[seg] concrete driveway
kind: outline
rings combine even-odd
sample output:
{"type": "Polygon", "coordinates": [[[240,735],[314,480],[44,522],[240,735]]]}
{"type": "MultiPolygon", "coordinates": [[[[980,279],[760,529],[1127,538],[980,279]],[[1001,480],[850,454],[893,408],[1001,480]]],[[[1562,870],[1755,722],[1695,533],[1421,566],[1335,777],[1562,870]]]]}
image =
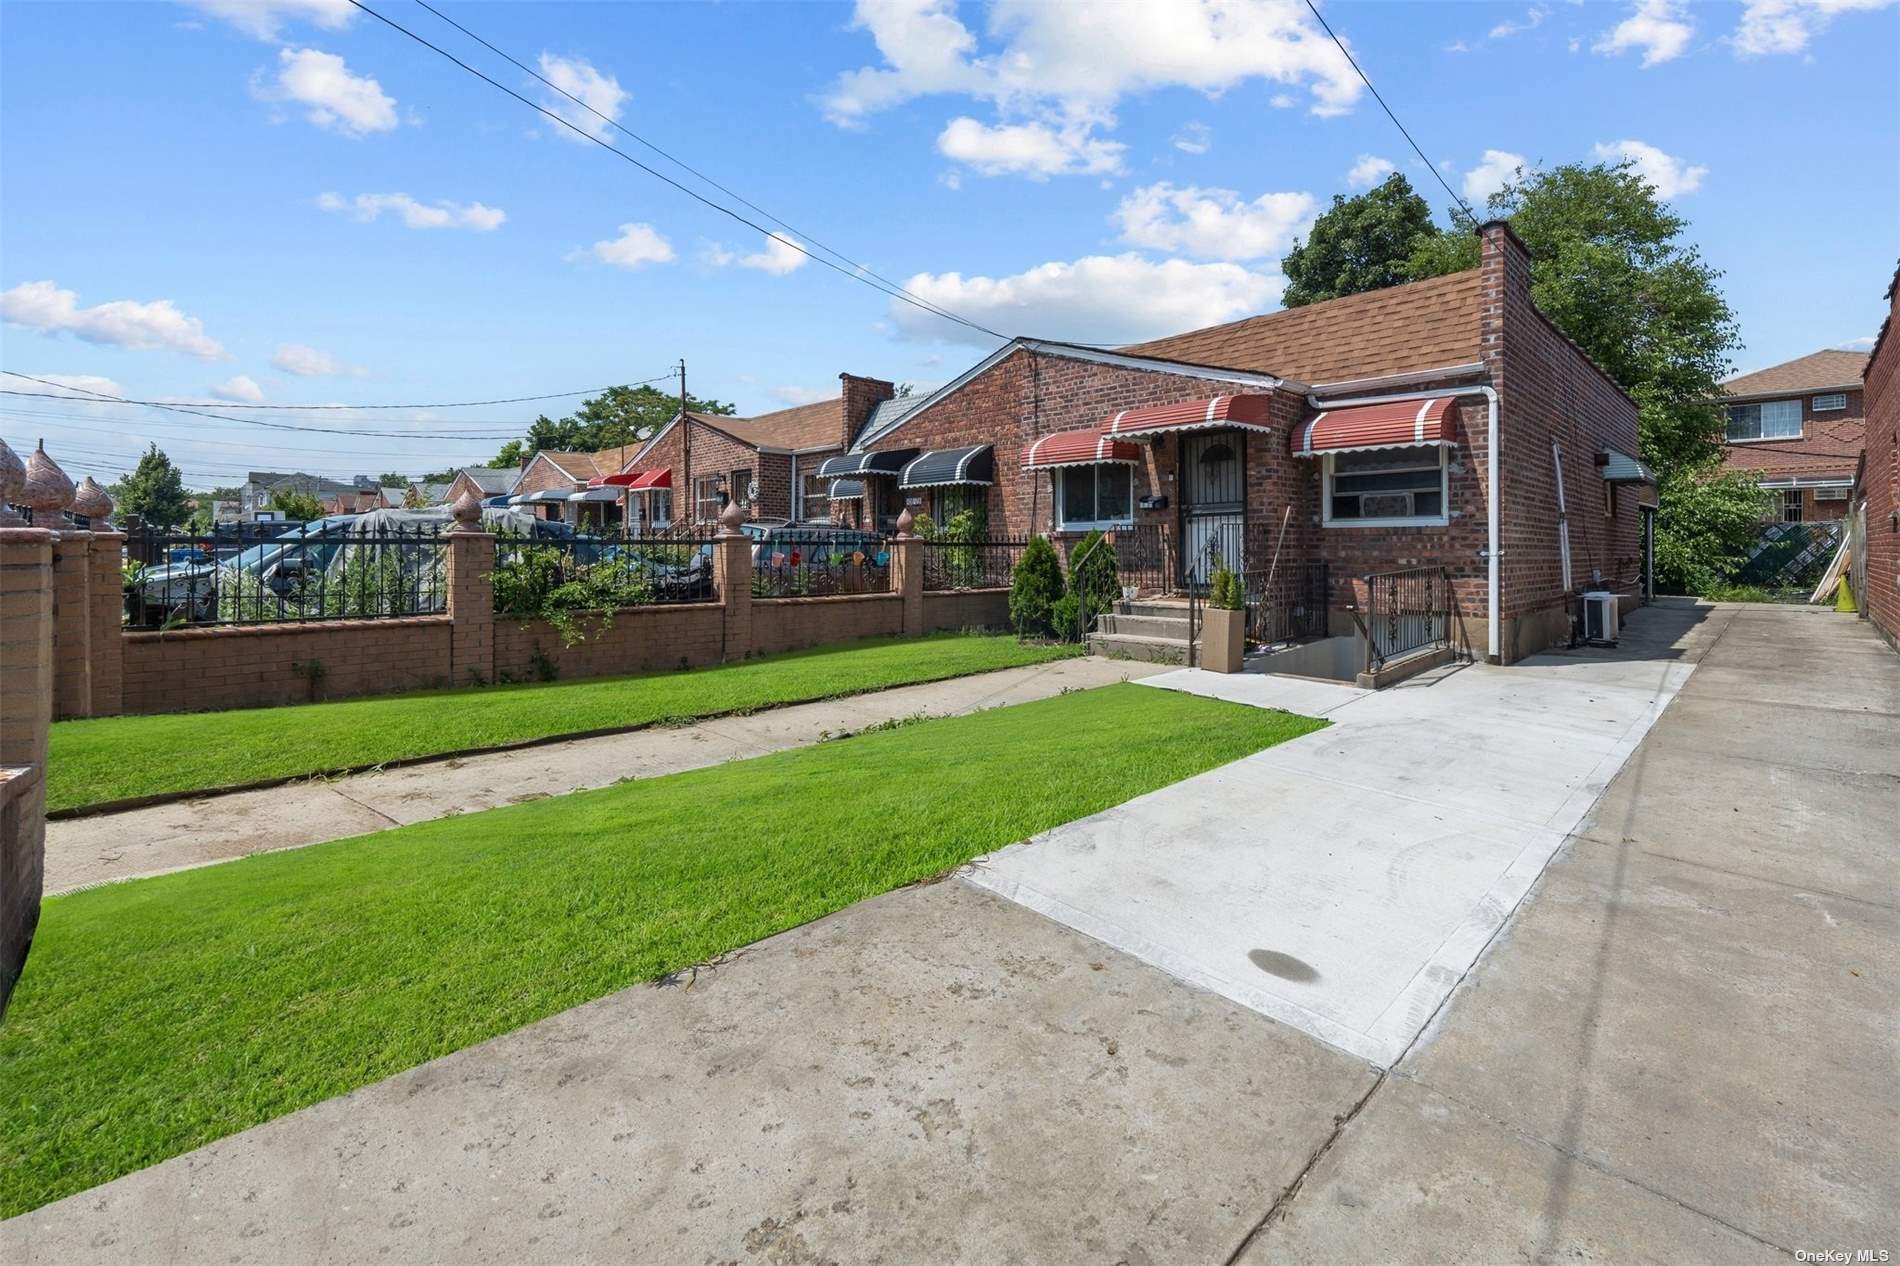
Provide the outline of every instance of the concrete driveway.
{"type": "MultiPolygon", "coordinates": [[[[1412,955],[1442,934],[1396,926],[1409,918],[1453,928],[1490,913],[1460,893],[1514,883],[1639,723],[1651,732],[1426,1027],[1389,1069],[1222,995],[994,894],[998,870],[1057,842],[1004,852],[980,876],[891,893],[775,938],[667,988],[635,987],[0,1225],[0,1262],[47,1262],[1225,1262],[1788,1261],[1796,1250],[1900,1250],[1897,1075],[1900,1070],[1900,872],[1890,824],[1900,820],[1900,661],[1853,621],[1815,612],[1703,607],[1642,612],[1620,652],[1573,655],[1502,673],[1489,707],[1524,714],[1519,742],[1536,742],[1539,682],[1572,681],[1568,713],[1596,719],[1548,746],[1576,772],[1510,797],[1530,761],[1468,762],[1442,742],[1437,761],[1490,816],[1473,825],[1451,797],[1366,788],[1338,773],[1348,722],[1310,739],[1307,763],[1272,772],[1347,801],[1406,806],[1394,823],[1431,844],[1404,865],[1269,867],[1253,889],[1277,900],[1294,877],[1331,876],[1338,900],[1395,926],[1369,926],[1353,969],[1369,989],[1395,987],[1382,954],[1412,955]],[[1481,875],[1407,897],[1442,852],[1481,875]],[[1640,719],[1656,688],[1641,672],[1682,692],[1660,721],[1640,719]],[[1502,861],[1510,830],[1524,839],[1517,862],[1502,861]]],[[[1318,898],[1222,942],[1205,925],[1240,908],[1231,901],[1176,944],[1268,950],[1260,995],[1376,1039],[1373,1003],[1296,993],[1296,957],[1330,985],[1339,937],[1318,898]]],[[[1105,842],[1165,854],[1200,846],[1173,831],[1105,842]]],[[[1395,751],[1406,709],[1364,737],[1395,751]]],[[[1451,697],[1451,679],[1415,690],[1408,708],[1451,697]]],[[[1457,735],[1464,709],[1448,706],[1430,734],[1457,735]]],[[[1365,829],[1360,846],[1402,856],[1379,830],[1365,829]]]]}

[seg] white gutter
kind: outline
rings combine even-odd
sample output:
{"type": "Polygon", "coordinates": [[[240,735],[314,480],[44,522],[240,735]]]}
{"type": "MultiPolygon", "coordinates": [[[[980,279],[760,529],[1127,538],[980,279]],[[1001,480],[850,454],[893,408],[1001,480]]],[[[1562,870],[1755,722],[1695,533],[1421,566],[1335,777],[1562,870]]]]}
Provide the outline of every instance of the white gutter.
{"type": "Polygon", "coordinates": [[[1407,371],[1384,375],[1317,384],[1305,389],[1313,394],[1329,393],[1344,390],[1374,390],[1389,386],[1440,379],[1466,377],[1480,373],[1487,367],[1484,361],[1477,361],[1458,365],[1407,371]]]}
{"type": "Polygon", "coordinates": [[[1307,404],[1316,409],[1340,408],[1397,401],[1451,398],[1474,394],[1484,395],[1488,403],[1487,436],[1487,461],[1488,541],[1485,553],[1487,564],[1487,613],[1488,635],[1487,659],[1494,664],[1501,661],[1500,547],[1499,428],[1499,398],[1496,389],[1485,384],[1355,397],[1322,401],[1316,392],[1307,394],[1307,404]]]}

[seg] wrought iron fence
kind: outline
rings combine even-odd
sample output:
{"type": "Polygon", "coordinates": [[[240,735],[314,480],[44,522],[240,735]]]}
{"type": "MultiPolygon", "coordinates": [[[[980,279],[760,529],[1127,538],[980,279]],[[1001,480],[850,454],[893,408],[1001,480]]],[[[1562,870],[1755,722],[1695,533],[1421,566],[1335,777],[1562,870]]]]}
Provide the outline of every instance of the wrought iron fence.
{"type": "Polygon", "coordinates": [[[1178,588],[1179,563],[1173,531],[1167,524],[1150,524],[1116,529],[1107,534],[1115,549],[1120,583],[1126,588],[1131,586],[1139,597],[1170,593],[1178,588]]]}
{"type": "Polygon", "coordinates": [[[811,527],[764,528],[752,535],[753,596],[757,598],[815,597],[890,592],[890,545],[884,536],[862,531],[811,527]]]}
{"type": "Polygon", "coordinates": [[[1366,599],[1363,631],[1367,641],[1367,670],[1376,672],[1388,662],[1403,655],[1429,648],[1451,645],[1451,585],[1444,567],[1422,567],[1365,576],[1366,599]]]}
{"type": "Polygon", "coordinates": [[[446,544],[437,523],[386,525],[368,531],[320,522],[286,531],[281,524],[245,525],[245,531],[191,534],[139,530],[128,537],[124,578],[125,626],[132,629],[385,618],[440,613],[446,610],[446,544]]]}
{"type": "Polygon", "coordinates": [[[1248,571],[1242,576],[1246,603],[1246,638],[1250,643],[1270,645],[1326,636],[1328,629],[1328,568],[1325,562],[1294,564],[1279,562],[1248,571]]]}
{"type": "Polygon", "coordinates": [[[1027,539],[990,539],[958,541],[940,539],[925,540],[922,547],[923,567],[923,588],[927,591],[942,591],[1010,587],[1014,568],[1028,544],[1027,539]]]}
{"type": "Polygon", "coordinates": [[[714,597],[713,539],[710,535],[671,532],[636,536],[589,534],[565,538],[535,538],[501,534],[496,536],[494,582],[495,609],[498,614],[522,617],[544,615],[550,610],[599,611],[664,603],[706,601],[714,597]]]}

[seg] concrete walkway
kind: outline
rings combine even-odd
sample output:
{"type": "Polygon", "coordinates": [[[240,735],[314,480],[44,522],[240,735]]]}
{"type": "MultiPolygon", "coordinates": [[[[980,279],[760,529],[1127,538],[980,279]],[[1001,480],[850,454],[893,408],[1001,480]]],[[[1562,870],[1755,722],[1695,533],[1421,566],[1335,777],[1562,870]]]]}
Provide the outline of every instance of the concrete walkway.
{"type": "Polygon", "coordinates": [[[97,816],[56,821],[48,825],[45,883],[49,894],[385,830],[391,827],[766,754],[919,714],[945,717],[1165,672],[1165,666],[1084,657],[887,690],[832,701],[795,705],[677,727],[662,727],[190,800],[97,816]]]}
{"type": "Polygon", "coordinates": [[[1513,667],[1449,666],[1375,693],[1314,681],[1185,670],[1148,678],[1145,684],[1325,716],[1332,728],[1168,787],[983,859],[972,881],[1384,1068],[1410,1045],[1679,689],[1714,632],[1693,610],[1644,613],[1633,622],[1630,642],[1616,653],[1536,656],[1513,667]]]}
{"type": "MultiPolygon", "coordinates": [[[[1626,707],[1585,682],[1644,662],[1656,671],[1703,656],[1696,673],[1435,1019],[1389,1071],[959,879],[891,893],[764,942],[669,988],[635,987],[1,1224],[0,1262],[125,1262],[1216,1262],[1787,1262],[1795,1250],[1899,1249],[1899,963],[1900,662],[1848,618],[1798,611],[1677,606],[1639,614],[1621,651],[1572,655],[1525,671],[1577,682],[1567,708],[1626,707]]],[[[1512,763],[1489,804],[1529,837],[1590,780],[1511,803],[1512,763]]],[[[1157,852],[1194,848],[1180,833],[1147,842],[1157,852]]]]}

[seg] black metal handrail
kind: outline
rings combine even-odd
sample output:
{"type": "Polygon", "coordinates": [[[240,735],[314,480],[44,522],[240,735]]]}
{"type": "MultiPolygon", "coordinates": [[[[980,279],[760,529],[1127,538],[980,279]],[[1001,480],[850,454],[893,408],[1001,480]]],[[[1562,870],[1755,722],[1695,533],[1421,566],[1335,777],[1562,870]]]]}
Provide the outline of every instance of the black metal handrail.
{"type": "Polygon", "coordinates": [[[1265,568],[1246,572],[1243,577],[1246,608],[1246,638],[1252,644],[1273,645],[1326,636],[1328,629],[1329,599],[1329,571],[1326,562],[1295,564],[1278,561],[1265,568]]]}
{"type": "Polygon", "coordinates": [[[1448,572],[1440,565],[1370,574],[1363,579],[1366,591],[1363,622],[1354,614],[1365,640],[1367,671],[1376,672],[1394,659],[1422,650],[1448,647],[1451,643],[1451,590],[1448,572]]]}
{"type": "Polygon", "coordinates": [[[959,540],[936,537],[922,542],[923,588],[927,591],[947,591],[1010,587],[1014,569],[1028,545],[1027,538],[959,540]]]}

